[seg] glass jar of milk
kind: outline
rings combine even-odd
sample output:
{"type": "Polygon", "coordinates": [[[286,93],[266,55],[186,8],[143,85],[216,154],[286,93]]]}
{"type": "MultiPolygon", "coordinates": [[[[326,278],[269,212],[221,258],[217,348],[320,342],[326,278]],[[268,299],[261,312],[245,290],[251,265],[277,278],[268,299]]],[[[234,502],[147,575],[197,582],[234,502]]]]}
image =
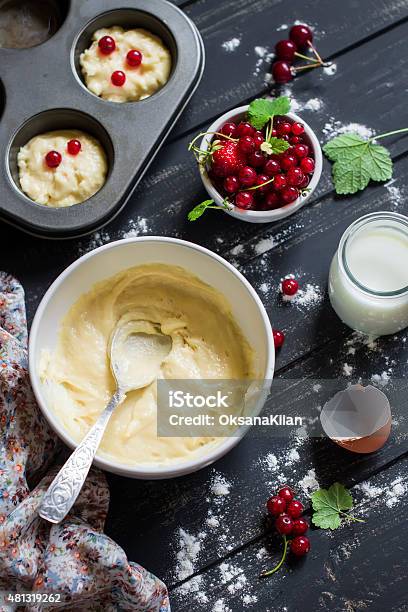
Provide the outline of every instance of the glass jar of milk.
{"type": "Polygon", "coordinates": [[[349,226],[343,235],[331,265],[329,279],[329,294],[331,303],[335,311],[345,324],[354,329],[372,336],[380,336],[394,333],[408,326],[408,217],[392,212],[377,212],[362,217],[349,226]]]}

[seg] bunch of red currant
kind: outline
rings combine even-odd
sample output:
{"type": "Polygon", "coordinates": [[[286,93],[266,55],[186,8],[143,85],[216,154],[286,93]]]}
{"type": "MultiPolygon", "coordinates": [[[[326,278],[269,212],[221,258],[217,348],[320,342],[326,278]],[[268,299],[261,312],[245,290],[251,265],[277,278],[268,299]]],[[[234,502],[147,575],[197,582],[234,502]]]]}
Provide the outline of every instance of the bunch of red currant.
{"type": "Polygon", "coordinates": [[[276,116],[274,120],[274,125],[271,136],[287,141],[289,147],[283,153],[269,155],[260,149],[266,138],[265,128],[257,131],[250,123],[243,121],[239,123],[227,122],[216,135],[209,152],[197,151],[202,164],[202,157],[205,153],[204,163],[209,165],[209,176],[214,185],[226,201],[241,209],[262,210],[270,210],[294,203],[307,188],[315,168],[313,149],[302,124],[294,121],[285,116],[276,116]]]}
{"type": "Polygon", "coordinates": [[[310,550],[310,539],[305,535],[309,528],[309,524],[307,520],[302,517],[304,511],[304,507],[302,503],[294,498],[294,493],[289,486],[284,486],[278,491],[277,495],[269,498],[266,505],[268,512],[275,520],[275,527],[278,533],[282,535],[284,542],[284,550],[281,558],[279,562],[273,569],[262,572],[261,577],[268,576],[276,572],[280,568],[284,561],[289,547],[292,554],[298,557],[306,555],[310,550]],[[289,535],[291,539],[288,541],[289,535]]]}
{"type": "Polygon", "coordinates": [[[275,47],[276,60],[273,65],[272,70],[273,77],[276,83],[280,84],[289,82],[299,72],[308,69],[320,67],[329,65],[322,60],[322,59],[313,45],[313,34],[310,28],[306,25],[294,25],[289,32],[289,39],[282,40],[277,43],[275,47]],[[309,62],[304,65],[293,67],[292,64],[296,57],[309,62]],[[310,48],[315,56],[313,57],[307,56],[299,51],[310,48]]]}
{"type": "MultiPolygon", "coordinates": [[[[112,54],[116,49],[116,43],[113,37],[107,35],[102,37],[98,42],[98,47],[101,54],[107,56],[112,54]]],[[[143,57],[142,53],[136,49],[130,49],[126,56],[126,63],[128,67],[133,68],[138,67],[142,63],[143,57]]],[[[126,73],[121,70],[115,70],[111,76],[111,81],[114,86],[121,87],[126,83],[126,73]]]]}

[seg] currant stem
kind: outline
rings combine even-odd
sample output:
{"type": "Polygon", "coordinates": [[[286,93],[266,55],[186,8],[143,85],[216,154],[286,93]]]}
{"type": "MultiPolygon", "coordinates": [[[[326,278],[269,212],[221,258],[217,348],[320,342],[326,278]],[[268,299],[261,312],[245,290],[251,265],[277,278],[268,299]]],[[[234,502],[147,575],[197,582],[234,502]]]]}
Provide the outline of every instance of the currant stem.
{"type": "Polygon", "coordinates": [[[257,185],[250,187],[242,191],[247,191],[254,190],[258,189],[264,186],[269,184],[274,181],[274,178],[272,178],[267,181],[258,185],[257,185]]]}
{"type": "Polygon", "coordinates": [[[308,44],[311,49],[321,64],[323,64],[323,61],[321,57],[314,46],[311,41],[308,41],[308,44]]]}
{"type": "Polygon", "coordinates": [[[376,140],[401,133],[406,132],[408,131],[408,126],[407,128],[403,128],[385,133],[381,134],[377,136],[372,136],[374,137],[370,138],[370,142],[373,142],[371,141],[376,140]]]}
{"type": "Polygon", "coordinates": [[[310,62],[315,62],[315,59],[305,55],[298,52],[295,52],[295,56],[296,56],[300,58],[304,59],[310,62]]]}
{"type": "Polygon", "coordinates": [[[322,63],[320,62],[316,62],[308,65],[305,65],[294,68],[295,73],[302,70],[311,69],[316,68],[322,66],[322,63]]]}
{"type": "Polygon", "coordinates": [[[285,534],[282,536],[284,543],[284,547],[283,552],[281,558],[279,562],[273,569],[264,571],[262,572],[261,573],[259,577],[266,577],[271,575],[280,569],[286,557],[288,545],[288,542],[285,534]]]}

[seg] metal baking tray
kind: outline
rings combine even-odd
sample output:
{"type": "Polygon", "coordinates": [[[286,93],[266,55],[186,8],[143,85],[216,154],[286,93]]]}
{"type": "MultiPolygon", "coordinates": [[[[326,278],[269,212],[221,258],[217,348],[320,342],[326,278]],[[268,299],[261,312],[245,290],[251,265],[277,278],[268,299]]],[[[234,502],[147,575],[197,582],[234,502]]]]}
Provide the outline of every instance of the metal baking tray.
{"type": "Polygon", "coordinates": [[[0,147],[3,157],[3,170],[0,174],[0,218],[32,234],[48,238],[68,238],[84,235],[102,227],[116,216],[124,206],[199,84],[204,67],[204,48],[200,34],[189,18],[179,9],[165,0],[65,0],[66,16],[58,31],[47,41],[35,47],[22,49],[0,48],[0,147]],[[110,166],[106,182],[102,189],[85,202],[70,207],[52,208],[35,203],[21,192],[18,178],[17,155],[20,147],[34,136],[47,131],[72,128],[82,130],[95,136],[105,148],[110,166]],[[119,103],[106,101],[92,94],[84,84],[79,64],[79,55],[90,45],[92,35],[96,29],[116,25],[126,28],[141,27],[158,35],[170,50],[173,62],[171,75],[164,87],[147,99],[135,102],[119,103]]]}

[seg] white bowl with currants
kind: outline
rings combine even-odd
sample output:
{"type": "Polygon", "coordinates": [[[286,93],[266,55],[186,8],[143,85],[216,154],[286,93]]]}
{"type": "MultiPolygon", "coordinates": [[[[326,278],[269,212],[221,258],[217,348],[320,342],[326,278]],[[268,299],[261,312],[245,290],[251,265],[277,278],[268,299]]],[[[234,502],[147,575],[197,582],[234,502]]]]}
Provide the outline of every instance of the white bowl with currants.
{"type": "Polygon", "coordinates": [[[199,134],[190,144],[189,148],[194,154],[198,163],[203,184],[210,197],[190,211],[188,217],[190,221],[196,220],[209,208],[221,209],[235,218],[252,223],[268,223],[290,216],[302,207],[312,195],[320,179],[322,168],[322,151],[317,137],[308,124],[295,114],[290,112],[290,100],[283,96],[275,99],[257,99],[250,104],[229,111],[214,122],[205,133],[199,134]],[[200,145],[195,144],[202,137],[200,145]]]}

